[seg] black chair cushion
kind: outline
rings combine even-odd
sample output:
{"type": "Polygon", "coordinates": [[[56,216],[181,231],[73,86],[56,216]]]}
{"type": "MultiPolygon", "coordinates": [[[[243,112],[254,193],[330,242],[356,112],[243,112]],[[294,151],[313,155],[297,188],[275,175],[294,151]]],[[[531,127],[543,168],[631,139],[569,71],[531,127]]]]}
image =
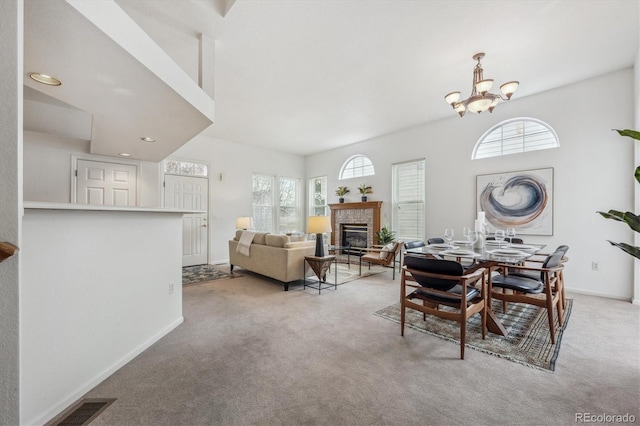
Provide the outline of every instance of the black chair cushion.
{"type": "MultiPolygon", "coordinates": [[[[434,274],[447,275],[458,277],[463,275],[464,271],[461,264],[454,261],[433,259],[420,256],[413,256],[407,255],[405,258],[405,264],[407,268],[434,274]]],[[[412,277],[422,286],[432,288],[439,290],[447,291],[457,285],[456,281],[427,277],[416,274],[412,277]]]]}
{"type": "Polygon", "coordinates": [[[513,275],[495,275],[491,280],[493,287],[505,288],[525,293],[536,294],[543,292],[544,284],[539,279],[535,279],[513,275]]]}
{"type": "Polygon", "coordinates": [[[429,238],[427,241],[428,244],[441,244],[445,242],[443,238],[433,237],[435,238],[429,238]]]}
{"type": "MultiPolygon", "coordinates": [[[[416,294],[417,293],[431,300],[442,302],[448,302],[453,303],[460,302],[461,295],[462,289],[462,285],[457,284],[452,288],[446,291],[452,295],[450,296],[433,292],[428,289],[422,289],[416,290],[416,294]]],[[[478,288],[467,286],[467,299],[465,300],[470,300],[480,295],[480,290],[476,289],[478,288]]]]}
{"type": "Polygon", "coordinates": [[[425,245],[424,241],[418,240],[414,241],[411,241],[404,243],[405,249],[411,249],[420,247],[424,247],[425,245]]]}

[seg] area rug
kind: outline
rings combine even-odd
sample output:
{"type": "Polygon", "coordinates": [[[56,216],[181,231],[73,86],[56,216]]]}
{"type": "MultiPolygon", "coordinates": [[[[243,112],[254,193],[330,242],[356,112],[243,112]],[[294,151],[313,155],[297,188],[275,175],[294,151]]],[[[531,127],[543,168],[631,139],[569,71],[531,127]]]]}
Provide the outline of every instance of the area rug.
{"type": "MultiPolygon", "coordinates": [[[[480,315],[474,315],[468,320],[466,347],[493,355],[537,369],[553,371],[559,354],[563,333],[568,324],[572,306],[572,299],[567,299],[567,305],[564,314],[564,325],[556,330],[556,344],[551,344],[546,310],[532,305],[517,303],[510,303],[506,313],[502,313],[501,302],[495,300],[493,309],[497,317],[504,326],[508,332],[505,337],[488,332],[484,341],[481,336],[481,320],[480,315]]],[[[428,315],[425,322],[421,313],[412,309],[406,309],[405,326],[455,343],[459,346],[459,324],[454,321],[445,320],[428,315]]],[[[375,313],[375,315],[400,323],[400,304],[396,303],[375,313]]]]}
{"type": "Polygon", "coordinates": [[[216,268],[214,265],[195,265],[195,266],[182,267],[182,284],[185,285],[205,282],[228,277],[230,276],[229,274],[216,268]]]}
{"type": "MultiPolygon", "coordinates": [[[[390,268],[386,268],[378,265],[371,265],[370,270],[368,265],[362,265],[362,276],[359,275],[359,264],[353,264],[349,265],[345,263],[338,263],[333,265],[331,271],[327,273],[326,279],[328,284],[334,284],[335,280],[335,273],[333,268],[337,266],[337,284],[339,285],[365,277],[382,273],[386,271],[392,272],[390,268]]],[[[398,275],[397,270],[396,273],[398,275]]]]}

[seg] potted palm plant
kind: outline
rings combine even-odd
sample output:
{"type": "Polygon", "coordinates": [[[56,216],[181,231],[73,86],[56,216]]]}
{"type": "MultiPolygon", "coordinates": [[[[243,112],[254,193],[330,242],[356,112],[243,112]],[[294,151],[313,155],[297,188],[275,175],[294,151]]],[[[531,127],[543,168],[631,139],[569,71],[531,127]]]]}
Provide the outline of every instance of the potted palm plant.
{"type": "Polygon", "coordinates": [[[361,195],[362,195],[361,199],[364,203],[365,202],[367,201],[367,197],[366,194],[373,193],[372,188],[371,186],[367,186],[364,182],[358,189],[361,195]]]}
{"type": "Polygon", "coordinates": [[[384,225],[381,229],[381,230],[376,232],[375,234],[378,240],[378,244],[383,245],[385,245],[395,241],[395,231],[390,231],[387,226],[388,225],[384,225]]]}
{"type": "Polygon", "coordinates": [[[340,186],[336,189],[335,193],[338,197],[339,195],[339,203],[344,203],[344,195],[345,195],[351,191],[345,186],[340,186]]]}
{"type": "MultiPolygon", "coordinates": [[[[597,212],[605,218],[625,223],[633,230],[636,232],[640,232],[640,215],[636,215],[632,212],[624,212],[612,209],[607,212],[599,211],[597,212]]],[[[608,240],[610,244],[619,248],[630,255],[639,259],[640,259],[640,248],[623,242],[618,243],[608,240]]],[[[628,129],[622,130],[614,129],[620,135],[630,137],[636,140],[640,140],[640,132],[628,129]]],[[[640,165],[635,170],[634,176],[636,181],[640,184],[640,165]]]]}

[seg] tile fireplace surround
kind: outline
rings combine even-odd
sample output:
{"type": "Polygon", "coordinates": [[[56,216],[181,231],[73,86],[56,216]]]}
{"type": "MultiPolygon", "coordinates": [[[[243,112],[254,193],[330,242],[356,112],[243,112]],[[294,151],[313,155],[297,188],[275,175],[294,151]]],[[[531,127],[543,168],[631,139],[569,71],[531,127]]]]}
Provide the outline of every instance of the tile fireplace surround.
{"type": "Polygon", "coordinates": [[[335,204],[329,204],[331,211],[331,227],[332,225],[331,242],[332,245],[341,245],[342,234],[341,229],[341,224],[367,224],[367,246],[371,246],[378,243],[377,238],[375,238],[374,233],[380,230],[380,222],[382,201],[369,201],[367,202],[339,203],[335,204]]]}

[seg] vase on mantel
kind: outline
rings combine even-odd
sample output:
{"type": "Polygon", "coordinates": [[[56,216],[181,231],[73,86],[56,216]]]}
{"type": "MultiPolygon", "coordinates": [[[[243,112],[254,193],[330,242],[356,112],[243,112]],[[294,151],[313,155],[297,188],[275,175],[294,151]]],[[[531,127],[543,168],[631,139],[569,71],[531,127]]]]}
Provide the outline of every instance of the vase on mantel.
{"type": "Polygon", "coordinates": [[[339,203],[344,203],[345,199],[342,197],[339,198],[339,203]]]}
{"type": "Polygon", "coordinates": [[[367,200],[367,196],[362,196],[361,199],[362,202],[366,202],[367,200]]]}

